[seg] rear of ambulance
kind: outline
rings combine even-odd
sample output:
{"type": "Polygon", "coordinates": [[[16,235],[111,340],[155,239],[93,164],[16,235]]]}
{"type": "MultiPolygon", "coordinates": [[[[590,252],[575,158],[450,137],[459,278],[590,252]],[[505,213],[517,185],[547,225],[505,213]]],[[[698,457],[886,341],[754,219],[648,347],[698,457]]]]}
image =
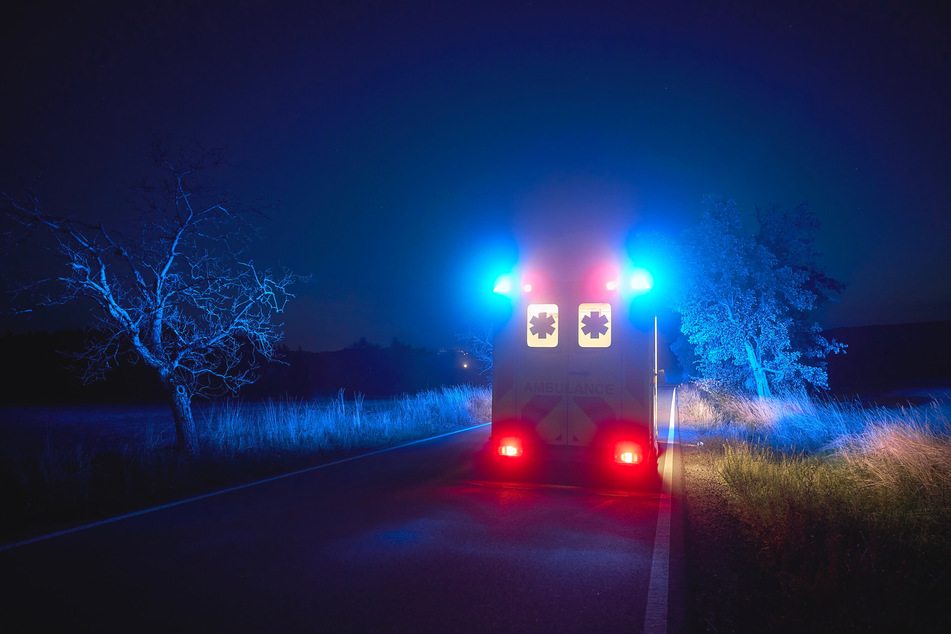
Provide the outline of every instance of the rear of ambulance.
{"type": "Polygon", "coordinates": [[[512,303],[510,317],[497,331],[494,347],[491,450],[499,467],[514,470],[531,465],[569,460],[597,470],[648,471],[656,466],[656,321],[644,297],[652,285],[647,271],[608,264],[597,264],[572,270],[551,270],[539,265],[530,266],[501,281],[495,291],[506,294],[512,303]]]}

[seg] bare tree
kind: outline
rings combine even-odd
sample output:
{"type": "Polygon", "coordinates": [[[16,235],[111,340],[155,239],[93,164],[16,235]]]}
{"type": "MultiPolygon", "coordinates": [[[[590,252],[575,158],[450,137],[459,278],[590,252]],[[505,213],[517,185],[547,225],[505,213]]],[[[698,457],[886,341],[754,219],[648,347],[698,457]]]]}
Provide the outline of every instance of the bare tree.
{"type": "Polygon", "coordinates": [[[233,393],[254,380],[258,360],[271,358],[282,327],[273,320],[293,295],[288,291],[300,277],[285,270],[277,274],[260,268],[244,255],[244,246],[256,233],[245,211],[224,196],[200,189],[198,175],[206,168],[218,166],[217,153],[190,150],[173,157],[156,149],[156,160],[164,175],[157,186],[144,187],[136,205],[140,214],[133,236],[70,216],[46,213],[33,190],[17,198],[3,192],[4,213],[15,222],[6,237],[21,240],[34,229],[45,229],[53,236],[52,251],[61,260],[58,274],[18,286],[14,309],[21,311],[85,299],[91,306],[99,336],[87,342],[81,358],[85,361],[84,382],[100,379],[125,353],[155,369],[167,389],[175,423],[177,449],[186,455],[198,452],[198,437],[191,406],[195,395],[233,393]]]}

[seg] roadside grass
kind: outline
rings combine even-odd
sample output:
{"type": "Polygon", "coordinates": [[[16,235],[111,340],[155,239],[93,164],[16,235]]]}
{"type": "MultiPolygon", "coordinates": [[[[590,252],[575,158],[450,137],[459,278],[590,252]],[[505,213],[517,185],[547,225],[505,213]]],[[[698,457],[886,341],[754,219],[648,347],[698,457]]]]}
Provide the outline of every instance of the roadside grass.
{"type": "Polygon", "coordinates": [[[697,435],[706,450],[714,453],[714,465],[727,490],[731,513],[740,520],[759,553],[759,562],[778,583],[782,593],[779,612],[764,615],[763,631],[951,631],[951,613],[944,606],[951,582],[951,402],[937,400],[923,406],[902,408],[864,407],[857,403],[813,400],[801,395],[762,402],[733,395],[713,394],[692,385],[680,391],[681,426],[697,435]]]}
{"type": "Polygon", "coordinates": [[[407,441],[458,429],[489,420],[491,400],[486,389],[466,386],[424,392],[395,400],[384,406],[365,408],[363,395],[357,394],[351,401],[345,398],[342,390],[331,403],[319,405],[297,401],[269,401],[258,404],[243,404],[231,401],[212,407],[201,426],[200,454],[227,458],[251,455],[283,455],[289,453],[312,453],[345,452],[407,441]]]}
{"type": "Polygon", "coordinates": [[[60,444],[51,432],[41,439],[7,432],[0,449],[0,544],[63,527],[314,465],[377,448],[390,446],[484,423],[490,420],[491,398],[488,389],[458,385],[367,405],[361,394],[347,400],[342,390],[334,400],[320,403],[286,400],[259,403],[223,402],[202,410],[196,419],[200,437],[197,457],[180,457],[171,447],[171,438],[151,426],[114,447],[87,448],[80,444],[60,444]]]}

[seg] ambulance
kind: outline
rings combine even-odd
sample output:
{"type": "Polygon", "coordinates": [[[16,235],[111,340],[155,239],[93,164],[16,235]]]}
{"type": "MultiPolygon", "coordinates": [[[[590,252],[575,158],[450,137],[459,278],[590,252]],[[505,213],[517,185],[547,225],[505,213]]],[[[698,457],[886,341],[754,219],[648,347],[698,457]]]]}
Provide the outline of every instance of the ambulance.
{"type": "Polygon", "coordinates": [[[607,262],[578,267],[569,261],[546,266],[530,266],[497,280],[494,291],[511,302],[507,319],[497,327],[493,351],[492,416],[489,449],[496,461],[512,463],[549,460],[564,455],[577,455],[594,462],[626,469],[656,469],[657,456],[657,320],[650,299],[653,280],[646,270],[607,262]]]}

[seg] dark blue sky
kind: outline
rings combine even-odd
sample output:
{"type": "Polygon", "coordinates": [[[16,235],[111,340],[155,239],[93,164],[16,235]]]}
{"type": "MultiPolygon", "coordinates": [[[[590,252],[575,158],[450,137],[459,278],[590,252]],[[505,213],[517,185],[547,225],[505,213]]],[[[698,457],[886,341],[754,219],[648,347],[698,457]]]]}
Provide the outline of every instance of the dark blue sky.
{"type": "MultiPolygon", "coordinates": [[[[949,107],[949,25],[936,10],[906,2],[789,3],[783,8],[760,2],[480,2],[463,9],[450,2],[264,3],[266,2],[31,3],[2,19],[1,181],[6,188],[30,156],[44,161],[48,209],[109,221],[127,215],[124,189],[147,171],[150,130],[225,147],[232,166],[221,178],[236,194],[274,204],[258,256],[313,276],[287,313],[287,343],[313,350],[340,348],[363,336],[386,345],[395,336],[415,345],[437,348],[454,345],[454,333],[480,324],[479,283],[490,287],[498,262],[491,253],[528,252],[537,241],[600,230],[617,242],[644,230],[679,231],[699,210],[703,193],[733,197],[751,216],[755,205],[808,203],[823,224],[818,242],[831,275],[849,284],[843,299],[823,317],[825,327],[951,319],[949,107]]],[[[2,321],[16,331],[78,324],[68,311],[2,321]]]]}

